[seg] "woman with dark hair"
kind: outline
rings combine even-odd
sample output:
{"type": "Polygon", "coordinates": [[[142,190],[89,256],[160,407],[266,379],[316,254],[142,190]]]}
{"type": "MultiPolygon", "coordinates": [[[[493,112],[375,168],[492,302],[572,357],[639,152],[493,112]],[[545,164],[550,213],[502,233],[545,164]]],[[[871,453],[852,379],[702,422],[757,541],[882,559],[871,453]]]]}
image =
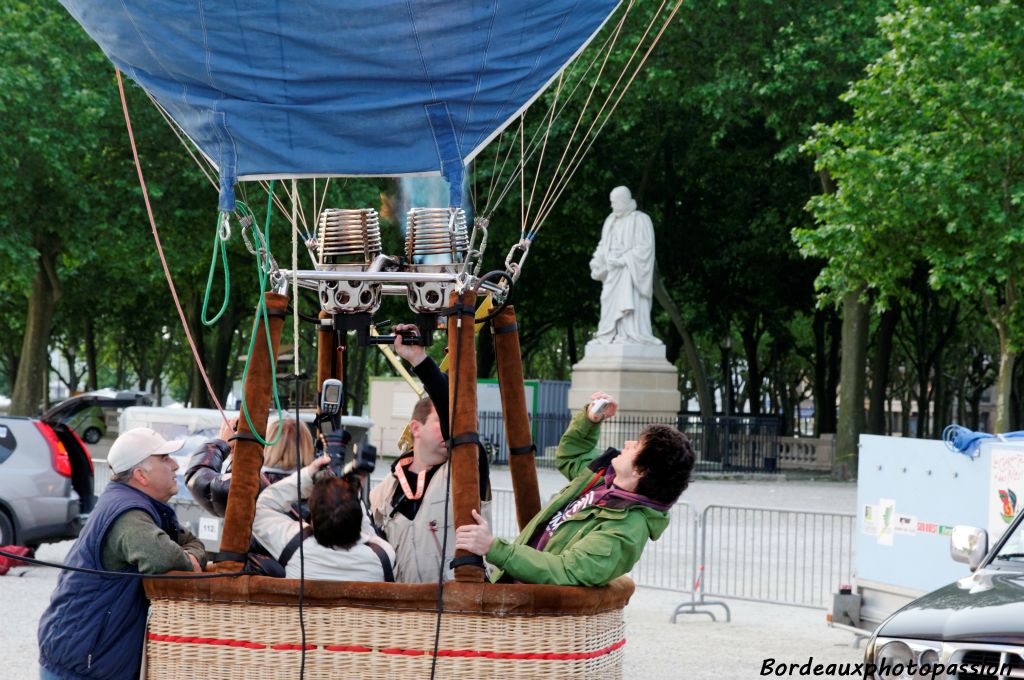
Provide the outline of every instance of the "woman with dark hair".
{"type": "Polygon", "coordinates": [[[491,580],[506,578],[525,583],[600,586],[628,572],[639,559],[648,540],[656,540],[668,526],[670,509],[688,485],[695,458],[688,439],[673,427],[649,424],[636,440],[626,441],[621,452],[611,448],[601,455],[597,449],[602,421],[615,415],[619,404],[605,392],[596,392],[584,410],[575,417],[559,443],[557,454],[558,468],[571,482],[528,524],[513,543],[492,536],[486,521],[474,512],[476,524],[459,526],[456,535],[456,547],[484,557],[498,569],[491,580]]]}

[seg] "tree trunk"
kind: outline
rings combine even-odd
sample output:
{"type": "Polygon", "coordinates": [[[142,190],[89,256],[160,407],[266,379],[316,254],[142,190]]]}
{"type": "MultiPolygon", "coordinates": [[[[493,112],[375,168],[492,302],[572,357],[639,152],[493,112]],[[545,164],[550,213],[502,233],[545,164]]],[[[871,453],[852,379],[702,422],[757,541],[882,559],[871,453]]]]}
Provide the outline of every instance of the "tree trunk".
{"type": "Polygon", "coordinates": [[[758,321],[754,316],[741,325],[740,334],[744,347],[744,351],[747,364],[747,380],[746,391],[750,415],[758,417],[761,413],[761,374],[758,354],[759,334],[756,327],[758,321]]]}
{"type": "Polygon", "coordinates": [[[995,421],[993,428],[995,433],[1004,433],[1010,431],[1010,401],[1012,386],[1012,378],[1016,362],[1017,353],[1011,350],[1009,344],[1008,330],[1004,324],[998,324],[997,329],[999,340],[999,368],[996,381],[995,392],[995,421]]]}
{"type": "Polygon", "coordinates": [[[567,331],[567,349],[570,366],[574,366],[579,361],[578,356],[578,350],[573,320],[571,318],[568,320],[567,331]]]}
{"type": "Polygon", "coordinates": [[[680,311],[671,298],[655,263],[653,286],[654,297],[666,310],[676,330],[682,339],[688,365],[695,387],[702,417],[709,418],[714,416],[714,400],[703,363],[697,350],[696,345],[682,318],[680,311]]]}
{"type": "Polygon", "coordinates": [[[95,332],[95,323],[93,315],[87,315],[84,322],[84,332],[85,356],[87,376],[86,388],[90,391],[98,390],[97,362],[97,352],[95,332]]]}
{"type": "MultiPolygon", "coordinates": [[[[205,337],[204,328],[199,320],[201,319],[201,301],[198,292],[189,297],[186,316],[196,348],[197,353],[204,363],[208,363],[208,359],[205,344],[205,337]]],[[[189,397],[190,405],[195,408],[212,408],[213,404],[200,370],[193,359],[191,363],[191,389],[189,397]]],[[[261,318],[260,323],[264,323],[261,318]]]]}
{"type": "Polygon", "coordinates": [[[829,343],[828,354],[828,365],[826,377],[826,414],[828,418],[828,432],[837,433],[837,411],[839,384],[841,380],[841,365],[840,367],[842,340],[842,321],[835,309],[830,311],[828,338],[829,343]]]}
{"type": "Polygon", "coordinates": [[[825,359],[826,333],[825,312],[820,309],[815,310],[812,324],[814,348],[813,357],[813,386],[812,395],[814,407],[814,418],[813,435],[817,437],[824,432],[832,432],[823,428],[826,423],[826,412],[825,405],[827,374],[827,363],[825,359]]]}
{"type": "Polygon", "coordinates": [[[41,404],[48,400],[48,349],[54,311],[62,293],[56,269],[61,246],[59,239],[51,235],[36,235],[35,246],[39,252],[37,272],[33,280],[31,295],[28,302],[28,309],[20,359],[9,411],[11,415],[35,416],[41,404]]]}
{"type": "Polygon", "coordinates": [[[843,301],[842,340],[842,356],[840,386],[841,393],[840,400],[839,421],[836,436],[836,464],[833,470],[833,477],[839,479],[849,479],[857,470],[859,436],[864,431],[864,399],[866,350],[868,330],[868,307],[859,300],[860,290],[845,294],[843,301]]]}
{"type": "Polygon", "coordinates": [[[899,307],[893,307],[882,312],[876,334],[876,346],[872,364],[869,413],[866,426],[866,432],[873,434],[882,435],[887,433],[886,412],[886,396],[889,386],[893,345],[893,338],[899,317],[899,307]]]}

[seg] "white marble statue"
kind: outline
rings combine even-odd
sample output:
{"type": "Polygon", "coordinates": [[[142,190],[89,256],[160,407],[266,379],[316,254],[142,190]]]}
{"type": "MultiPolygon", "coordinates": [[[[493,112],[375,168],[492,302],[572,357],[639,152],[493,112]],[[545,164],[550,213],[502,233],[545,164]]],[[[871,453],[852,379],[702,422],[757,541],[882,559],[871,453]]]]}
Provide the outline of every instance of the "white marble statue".
{"type": "Polygon", "coordinates": [[[650,320],[655,252],[653,225],[648,215],[636,209],[636,203],[627,187],[621,186],[612,190],[610,197],[612,212],[604,222],[601,238],[590,264],[592,278],[603,283],[601,298],[601,317],[596,336],[592,342],[603,344],[636,344],[661,345],[661,341],[653,336],[650,320]]]}

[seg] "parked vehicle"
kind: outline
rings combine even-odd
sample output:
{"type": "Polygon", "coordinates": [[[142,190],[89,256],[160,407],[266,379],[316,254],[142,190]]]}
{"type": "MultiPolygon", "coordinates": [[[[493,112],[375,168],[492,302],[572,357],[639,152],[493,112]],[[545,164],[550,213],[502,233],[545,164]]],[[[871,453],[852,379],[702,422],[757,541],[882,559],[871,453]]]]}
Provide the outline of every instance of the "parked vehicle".
{"type": "Polygon", "coordinates": [[[973,571],[971,575],[918,598],[893,614],[877,628],[865,650],[866,678],[928,677],[991,680],[1024,676],[1024,513],[1018,513],[1010,527],[989,551],[986,530],[968,526],[954,526],[950,541],[950,553],[954,560],[967,563],[973,571]]]}
{"type": "Polygon", "coordinates": [[[152,404],[152,399],[147,393],[132,391],[117,391],[105,389],[74,396],[64,400],[47,411],[40,418],[47,423],[63,423],[75,431],[81,439],[90,444],[96,444],[106,433],[107,428],[104,409],[121,408],[152,404]]]}
{"type": "Polygon", "coordinates": [[[94,473],[92,461],[86,446],[74,431],[62,423],[48,424],[39,420],[22,417],[0,417],[0,545],[19,544],[34,548],[40,544],[76,537],[95,501],[93,486],[94,473]]]}

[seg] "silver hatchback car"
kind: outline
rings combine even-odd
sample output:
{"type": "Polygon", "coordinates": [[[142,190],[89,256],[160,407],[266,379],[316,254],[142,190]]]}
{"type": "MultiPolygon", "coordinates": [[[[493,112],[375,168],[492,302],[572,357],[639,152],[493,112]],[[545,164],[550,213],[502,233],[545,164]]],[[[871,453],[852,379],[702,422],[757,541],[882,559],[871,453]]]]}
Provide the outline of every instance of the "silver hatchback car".
{"type": "Polygon", "coordinates": [[[0,545],[18,544],[34,548],[40,544],[76,537],[95,500],[93,489],[93,465],[87,449],[74,431],[60,423],[49,424],[39,420],[13,416],[0,418],[0,545]]]}

